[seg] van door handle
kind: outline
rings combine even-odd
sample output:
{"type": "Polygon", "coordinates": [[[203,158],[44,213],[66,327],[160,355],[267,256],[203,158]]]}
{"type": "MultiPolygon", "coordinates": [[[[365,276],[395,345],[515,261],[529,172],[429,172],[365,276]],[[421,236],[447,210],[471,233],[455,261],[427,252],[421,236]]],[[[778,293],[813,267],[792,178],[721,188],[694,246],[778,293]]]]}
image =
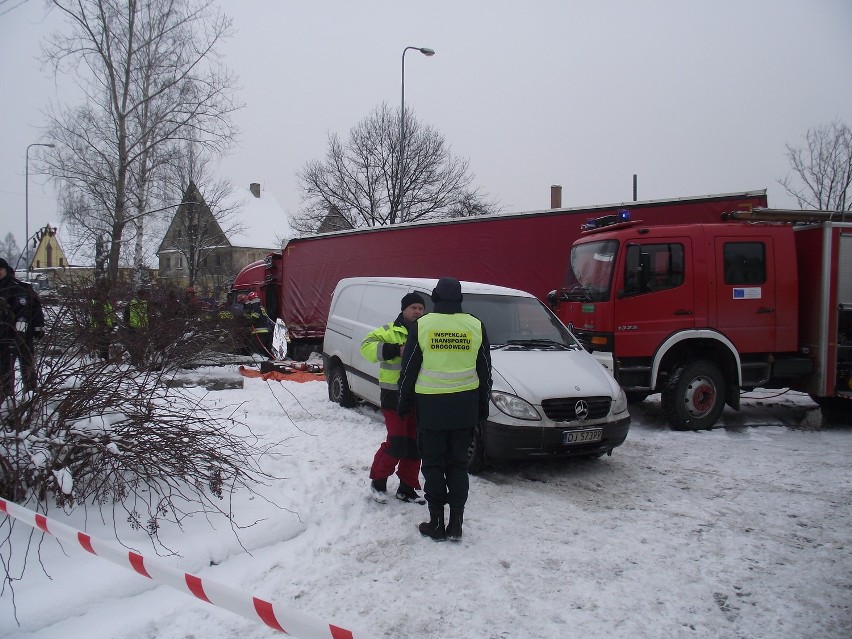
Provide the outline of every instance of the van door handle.
{"type": "Polygon", "coordinates": [[[757,311],[757,314],[765,314],[774,313],[775,309],[770,307],[759,307],[757,311]]]}
{"type": "Polygon", "coordinates": [[[686,309],[676,309],[673,314],[682,316],[685,315],[691,315],[694,313],[690,310],[686,309]]]}

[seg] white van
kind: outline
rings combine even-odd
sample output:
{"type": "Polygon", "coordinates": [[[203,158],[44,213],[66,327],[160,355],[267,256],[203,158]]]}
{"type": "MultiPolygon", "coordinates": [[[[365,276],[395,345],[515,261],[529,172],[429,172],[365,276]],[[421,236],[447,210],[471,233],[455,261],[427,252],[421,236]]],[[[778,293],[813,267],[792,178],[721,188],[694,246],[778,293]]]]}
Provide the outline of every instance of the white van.
{"type": "MultiPolygon", "coordinates": [[[[593,456],[609,454],[626,439],[630,422],[626,397],[610,373],[593,358],[545,305],[528,293],[514,289],[462,281],[463,309],[483,321],[491,347],[493,385],[488,419],[478,425],[470,448],[469,471],[478,473],[489,459],[519,459],[540,456],[578,455],[593,456]]],[[[401,298],[408,292],[418,291],[426,302],[426,313],[432,309],[430,294],[438,280],[382,277],[359,277],[340,280],[333,295],[325,333],[323,353],[330,400],[351,408],[361,399],[379,407],[378,364],[369,362],[360,355],[360,344],[367,333],[397,318],[401,298]]]]}

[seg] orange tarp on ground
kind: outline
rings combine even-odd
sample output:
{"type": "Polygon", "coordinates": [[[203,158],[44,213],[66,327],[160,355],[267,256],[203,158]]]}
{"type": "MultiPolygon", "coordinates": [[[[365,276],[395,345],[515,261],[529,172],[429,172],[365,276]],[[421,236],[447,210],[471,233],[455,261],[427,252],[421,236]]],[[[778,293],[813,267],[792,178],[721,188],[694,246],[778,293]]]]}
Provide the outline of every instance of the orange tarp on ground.
{"type": "Polygon", "coordinates": [[[324,381],[325,377],[323,373],[313,373],[301,371],[295,371],[291,373],[284,373],[277,371],[272,371],[265,373],[261,373],[258,369],[247,368],[241,365],[239,369],[240,374],[247,377],[261,378],[264,380],[303,382],[314,381],[324,381]]]}

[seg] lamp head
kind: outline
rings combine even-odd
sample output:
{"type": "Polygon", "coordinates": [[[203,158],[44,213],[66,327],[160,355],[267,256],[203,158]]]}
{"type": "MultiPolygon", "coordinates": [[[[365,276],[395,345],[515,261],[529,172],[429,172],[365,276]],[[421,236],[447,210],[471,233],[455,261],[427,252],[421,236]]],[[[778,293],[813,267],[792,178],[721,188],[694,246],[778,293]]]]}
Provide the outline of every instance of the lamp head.
{"type": "Polygon", "coordinates": [[[436,53],[433,49],[424,47],[423,48],[419,48],[419,51],[423,54],[427,56],[432,56],[436,53]]]}

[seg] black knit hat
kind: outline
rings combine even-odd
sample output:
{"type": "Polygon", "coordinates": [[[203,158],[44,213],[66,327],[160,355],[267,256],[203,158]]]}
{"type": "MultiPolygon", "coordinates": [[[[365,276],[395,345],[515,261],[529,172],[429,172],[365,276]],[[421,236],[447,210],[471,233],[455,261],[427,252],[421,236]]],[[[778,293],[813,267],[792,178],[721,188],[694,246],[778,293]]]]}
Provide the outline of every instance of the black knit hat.
{"type": "Polygon", "coordinates": [[[424,306],[426,305],[422,296],[416,292],[410,292],[404,296],[401,300],[401,310],[403,311],[409,306],[413,304],[420,304],[424,306]]]}
{"type": "Polygon", "coordinates": [[[8,271],[13,271],[13,269],[12,268],[4,258],[0,258],[0,268],[4,268],[8,271]]]}
{"type": "Polygon", "coordinates": [[[432,301],[436,303],[440,301],[453,302],[462,302],[461,286],[459,280],[448,277],[444,277],[439,280],[431,295],[432,301]]]}

